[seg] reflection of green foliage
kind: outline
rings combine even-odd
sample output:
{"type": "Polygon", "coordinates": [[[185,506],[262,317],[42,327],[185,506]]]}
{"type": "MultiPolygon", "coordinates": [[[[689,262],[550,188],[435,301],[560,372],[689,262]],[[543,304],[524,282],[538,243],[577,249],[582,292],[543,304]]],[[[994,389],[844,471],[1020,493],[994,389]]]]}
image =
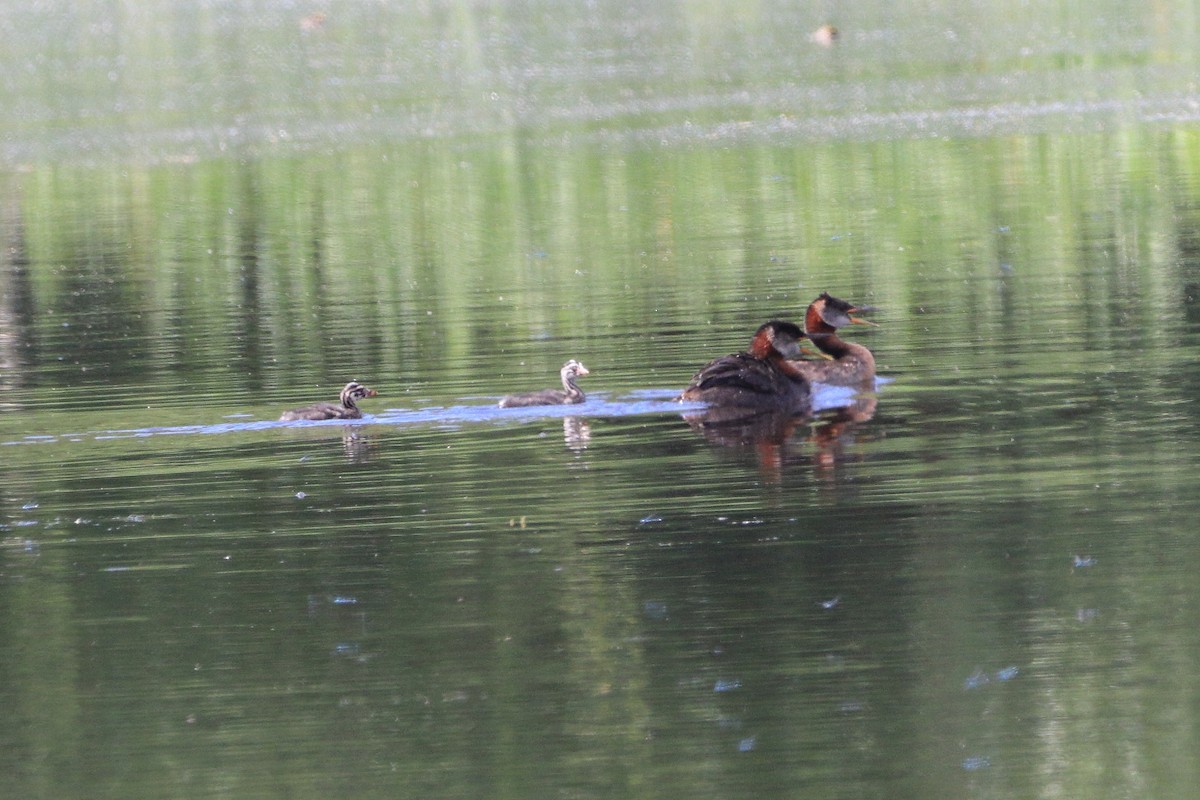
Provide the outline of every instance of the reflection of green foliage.
{"type": "MultiPolygon", "coordinates": [[[[84,6],[64,15],[32,10],[27,37],[12,37],[1,56],[8,154],[28,172],[6,178],[9,219],[25,231],[36,316],[22,315],[34,362],[66,357],[55,377],[70,383],[110,383],[121,348],[137,356],[132,383],[170,378],[209,395],[230,384],[251,392],[339,382],[348,375],[405,376],[438,401],[457,396],[483,372],[527,380],[550,374],[568,353],[622,366],[605,377],[610,386],[678,384],[710,352],[709,342],[665,335],[713,323],[712,348],[731,349],[766,315],[795,314],[821,288],[887,306],[891,352],[914,352],[917,334],[938,319],[906,319],[923,307],[970,309],[967,334],[982,337],[1015,323],[1058,315],[1037,304],[1068,296],[1095,323],[1137,298],[1167,303],[1181,282],[1152,268],[1171,264],[1177,245],[1162,224],[1189,203],[1182,189],[1200,169],[1194,135],[1155,131],[1097,110],[1080,112],[1111,132],[1082,135],[1040,133],[1043,119],[1083,127],[1058,108],[1112,97],[1135,113],[1143,99],[1134,78],[1102,71],[1193,58],[1154,11],[1130,20],[1121,3],[1101,3],[1090,13],[1011,22],[1007,10],[901,4],[843,10],[848,39],[834,52],[803,44],[807,11],[719,1],[626,12],[602,5],[598,16],[522,13],[506,4],[349,4],[310,31],[287,4],[84,6]],[[870,39],[901,20],[921,47],[895,51],[870,39]],[[83,284],[105,286],[100,298],[72,294],[83,284]],[[1103,21],[1120,14],[1122,40],[1103,21]],[[85,321],[71,296],[94,305],[85,321]]],[[[1156,92],[1188,91],[1194,70],[1156,71],[1156,92]]]]}
{"type": "Polygon", "coordinates": [[[1184,279],[1162,271],[1176,268],[1177,231],[1162,222],[1191,213],[1187,199],[1159,190],[1167,177],[1197,166],[1195,136],[1123,133],[1114,136],[780,145],[612,153],[599,148],[538,147],[526,140],[357,148],[321,156],[206,161],[190,166],[43,167],[8,181],[23,228],[35,309],[30,324],[45,359],[59,354],[56,343],[86,364],[92,339],[131,350],[152,371],[188,371],[247,383],[329,379],[351,354],[351,369],[461,382],[483,362],[537,356],[536,374],[550,375],[567,350],[620,348],[641,371],[678,358],[692,364],[707,352],[700,343],[659,342],[662,331],[714,322],[729,348],[766,315],[795,314],[821,288],[886,306],[889,324],[885,353],[913,351],[906,316],[923,306],[970,309],[969,329],[980,332],[1062,314],[1047,303],[1081,303],[1061,330],[1111,316],[1117,308],[1163,308],[1184,279]],[[603,334],[610,331],[640,330],[643,339],[605,345],[603,334]],[[1114,162],[1103,155],[1117,146],[1137,161],[1114,162]]]}

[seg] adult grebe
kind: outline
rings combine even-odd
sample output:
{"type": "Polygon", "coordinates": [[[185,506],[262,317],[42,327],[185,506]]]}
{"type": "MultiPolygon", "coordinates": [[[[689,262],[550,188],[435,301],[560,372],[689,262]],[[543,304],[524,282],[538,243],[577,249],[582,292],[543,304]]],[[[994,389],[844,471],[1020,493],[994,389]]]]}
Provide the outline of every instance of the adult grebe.
{"type": "Polygon", "coordinates": [[[356,401],[365,398],[378,396],[376,390],[352,381],[342,389],[340,396],[340,405],[328,402],[321,402],[305,407],[287,411],[279,418],[282,421],[345,419],[358,419],[363,416],[361,410],[356,406],[356,401]]]}
{"type": "Polygon", "coordinates": [[[812,382],[848,386],[859,386],[873,381],[875,374],[875,360],[871,351],[862,345],[846,342],[837,336],[837,329],[850,324],[875,324],[852,316],[859,308],[824,292],[808,306],[805,318],[805,332],[816,347],[833,360],[797,362],[794,367],[812,382]]]}
{"type": "Polygon", "coordinates": [[[506,408],[548,405],[580,404],[586,400],[585,396],[576,383],[576,379],[590,374],[589,370],[579,361],[571,358],[560,370],[563,389],[549,389],[526,393],[506,396],[499,401],[499,407],[506,408]]]}
{"type": "Polygon", "coordinates": [[[714,406],[760,411],[771,410],[805,414],[811,407],[811,393],[808,379],[797,369],[806,362],[793,361],[801,356],[799,341],[806,335],[796,324],[773,319],[758,328],[747,351],[715,359],[697,372],[678,399],[688,401],[702,401],[714,406]]]}

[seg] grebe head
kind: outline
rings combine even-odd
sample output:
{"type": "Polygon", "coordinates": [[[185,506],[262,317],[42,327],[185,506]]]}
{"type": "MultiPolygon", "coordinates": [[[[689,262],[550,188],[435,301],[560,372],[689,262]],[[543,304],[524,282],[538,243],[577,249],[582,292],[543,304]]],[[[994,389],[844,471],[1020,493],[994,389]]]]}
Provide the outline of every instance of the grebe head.
{"type": "Polygon", "coordinates": [[[589,370],[580,362],[572,358],[563,366],[560,372],[563,379],[586,376],[590,374],[589,370]]]}
{"type": "Polygon", "coordinates": [[[378,392],[375,389],[367,387],[355,381],[350,381],[343,389],[340,396],[343,406],[350,407],[354,407],[357,401],[365,398],[378,396],[378,392]]]}
{"type": "Polygon", "coordinates": [[[832,296],[823,291],[810,305],[806,313],[805,328],[809,334],[821,332],[830,333],[837,329],[852,324],[873,325],[877,324],[851,315],[864,309],[832,296]]]}
{"type": "Polygon", "coordinates": [[[799,341],[806,337],[801,328],[793,323],[780,320],[771,320],[758,328],[752,341],[750,351],[756,358],[764,359],[770,356],[774,351],[786,359],[796,359],[802,356],[799,341]]]}

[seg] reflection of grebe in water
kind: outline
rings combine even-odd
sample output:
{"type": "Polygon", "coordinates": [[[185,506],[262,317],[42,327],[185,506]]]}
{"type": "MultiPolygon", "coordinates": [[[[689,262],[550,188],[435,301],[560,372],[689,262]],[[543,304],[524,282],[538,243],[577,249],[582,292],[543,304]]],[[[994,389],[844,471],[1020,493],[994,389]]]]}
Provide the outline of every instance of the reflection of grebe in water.
{"type": "Polygon", "coordinates": [[[797,368],[805,362],[793,361],[801,356],[799,341],[806,335],[797,325],[773,319],[758,328],[747,351],[718,358],[700,369],[678,399],[685,401],[702,401],[715,408],[732,409],[735,417],[743,417],[752,413],[770,411],[795,414],[807,413],[811,407],[811,393],[809,381],[797,368]]]}
{"type": "Polygon", "coordinates": [[[812,343],[833,360],[804,362],[796,364],[796,369],[812,382],[846,386],[865,386],[873,384],[875,376],[875,360],[871,351],[862,345],[845,341],[837,336],[837,329],[852,324],[875,324],[852,316],[859,308],[824,292],[808,306],[805,318],[805,332],[812,343]]]}
{"type": "Polygon", "coordinates": [[[520,394],[508,395],[500,400],[499,407],[506,408],[551,405],[578,404],[585,401],[585,396],[576,383],[576,379],[590,374],[586,367],[578,361],[571,359],[560,370],[563,389],[549,389],[520,394]]]}
{"type": "Polygon", "coordinates": [[[853,398],[847,406],[819,412],[813,417],[774,411],[735,415],[736,409],[714,407],[684,415],[684,420],[711,444],[753,452],[760,468],[771,482],[778,482],[786,468],[812,469],[819,475],[834,477],[839,463],[856,457],[852,448],[857,440],[860,424],[873,418],[877,400],[874,394],[863,393],[853,398]]]}
{"type": "Polygon", "coordinates": [[[361,419],[363,414],[356,404],[357,400],[377,396],[378,392],[374,389],[362,385],[352,380],[342,390],[340,396],[340,404],[321,402],[305,407],[287,411],[280,417],[281,421],[346,419],[361,419]]]}

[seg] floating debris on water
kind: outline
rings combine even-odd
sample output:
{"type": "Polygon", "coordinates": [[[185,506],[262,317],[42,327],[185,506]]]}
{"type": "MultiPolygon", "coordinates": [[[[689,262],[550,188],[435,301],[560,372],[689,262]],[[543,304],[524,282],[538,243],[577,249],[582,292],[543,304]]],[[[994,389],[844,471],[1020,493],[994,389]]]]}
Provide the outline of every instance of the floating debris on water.
{"type": "Polygon", "coordinates": [[[980,688],[990,682],[989,676],[981,670],[977,670],[964,680],[964,688],[967,690],[972,690],[980,688]]]}
{"type": "Polygon", "coordinates": [[[659,621],[668,619],[668,608],[666,602],[656,601],[647,601],[643,603],[643,613],[646,618],[659,621]]]}
{"type": "Polygon", "coordinates": [[[993,681],[1000,682],[1010,681],[1018,676],[1020,671],[1018,666],[1009,666],[999,669],[990,674],[978,669],[964,680],[964,689],[969,690],[978,689],[989,684],[993,681]]]}
{"type": "Polygon", "coordinates": [[[809,41],[822,46],[829,47],[836,43],[840,37],[840,32],[837,27],[831,24],[826,24],[821,26],[809,34],[809,41]]]}

